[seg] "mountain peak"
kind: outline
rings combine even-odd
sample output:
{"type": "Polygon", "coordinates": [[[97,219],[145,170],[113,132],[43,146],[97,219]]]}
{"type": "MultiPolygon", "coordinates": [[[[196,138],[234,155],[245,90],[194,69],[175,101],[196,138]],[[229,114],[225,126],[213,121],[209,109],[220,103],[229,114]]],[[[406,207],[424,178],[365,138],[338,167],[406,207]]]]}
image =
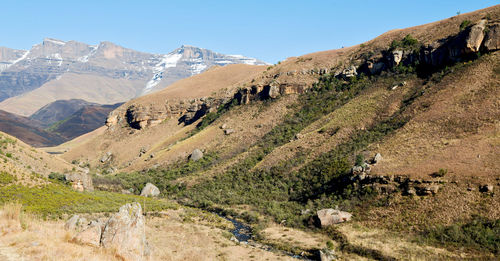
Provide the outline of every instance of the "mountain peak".
{"type": "Polygon", "coordinates": [[[42,42],[43,45],[52,44],[61,45],[65,45],[66,43],[67,42],[58,39],[50,38],[44,38],[42,42]]]}

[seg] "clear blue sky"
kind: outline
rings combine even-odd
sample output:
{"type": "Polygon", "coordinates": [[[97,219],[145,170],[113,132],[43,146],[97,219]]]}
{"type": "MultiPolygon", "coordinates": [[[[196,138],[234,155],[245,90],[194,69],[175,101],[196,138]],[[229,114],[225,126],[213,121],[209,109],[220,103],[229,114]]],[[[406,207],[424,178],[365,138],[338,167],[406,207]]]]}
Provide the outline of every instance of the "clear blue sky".
{"type": "Polygon", "coordinates": [[[46,37],[97,44],[101,41],[110,41],[129,48],[152,53],[167,53],[183,44],[193,45],[228,54],[239,54],[255,57],[273,63],[291,56],[296,56],[312,52],[339,48],[360,43],[373,38],[391,29],[407,27],[426,23],[456,15],[457,10],[464,13],[498,4],[498,1],[462,0],[441,0],[385,1],[381,0],[351,1],[324,0],[282,1],[270,0],[194,1],[146,1],[72,0],[60,1],[40,0],[36,1],[2,0],[0,4],[0,46],[18,49],[28,49],[46,37]]]}

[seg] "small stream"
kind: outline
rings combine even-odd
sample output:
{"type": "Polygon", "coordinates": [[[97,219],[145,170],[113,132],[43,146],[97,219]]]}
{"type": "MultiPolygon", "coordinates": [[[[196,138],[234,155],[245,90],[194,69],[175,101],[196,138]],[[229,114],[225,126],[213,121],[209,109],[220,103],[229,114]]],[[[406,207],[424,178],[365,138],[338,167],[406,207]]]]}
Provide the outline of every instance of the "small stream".
{"type": "Polygon", "coordinates": [[[259,248],[266,251],[273,252],[277,252],[282,253],[293,258],[304,260],[312,260],[308,258],[300,255],[298,255],[282,250],[276,249],[271,246],[259,243],[251,239],[253,236],[251,227],[247,225],[232,218],[215,213],[221,217],[233,223],[235,228],[231,232],[233,235],[240,243],[247,244],[254,247],[259,248]]]}

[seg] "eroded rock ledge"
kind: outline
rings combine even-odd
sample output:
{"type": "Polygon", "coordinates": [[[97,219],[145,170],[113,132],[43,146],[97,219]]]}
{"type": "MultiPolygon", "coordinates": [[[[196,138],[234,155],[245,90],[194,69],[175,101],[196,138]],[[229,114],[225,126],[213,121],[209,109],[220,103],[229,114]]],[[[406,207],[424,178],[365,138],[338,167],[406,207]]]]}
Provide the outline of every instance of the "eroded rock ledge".
{"type": "Polygon", "coordinates": [[[187,125],[192,123],[210,112],[216,111],[218,107],[235,99],[241,104],[247,104],[253,100],[274,99],[284,95],[304,93],[312,85],[302,81],[280,82],[281,76],[292,77],[298,77],[302,75],[319,76],[326,74],[331,74],[338,78],[347,79],[361,74],[370,75],[377,75],[400,66],[418,65],[425,70],[431,71],[444,66],[469,59],[479,52],[484,53],[500,50],[500,23],[481,20],[476,24],[469,27],[455,35],[426,45],[402,46],[391,47],[378,53],[370,53],[359,58],[352,58],[349,63],[331,68],[319,68],[297,71],[298,70],[263,75],[264,80],[257,84],[250,84],[238,90],[233,94],[229,93],[222,97],[206,97],[187,100],[171,100],[159,105],[152,105],[132,104],[125,108],[121,108],[110,113],[106,121],[108,128],[118,125],[125,124],[137,130],[156,125],[169,118],[176,118],[179,122],[187,125]]]}

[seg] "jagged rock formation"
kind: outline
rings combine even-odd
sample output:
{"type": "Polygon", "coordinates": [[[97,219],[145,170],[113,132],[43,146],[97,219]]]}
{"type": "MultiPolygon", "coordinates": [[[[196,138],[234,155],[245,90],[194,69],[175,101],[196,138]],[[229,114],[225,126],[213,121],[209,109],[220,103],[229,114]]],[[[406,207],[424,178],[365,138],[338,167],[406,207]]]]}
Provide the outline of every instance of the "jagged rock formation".
{"type": "Polygon", "coordinates": [[[86,219],[82,218],[77,215],[72,216],[67,222],[65,228],[69,230],[81,230],[78,234],[73,237],[71,241],[77,243],[97,247],[101,247],[114,250],[121,259],[128,260],[144,260],[149,254],[149,247],[146,240],[145,227],[145,219],[142,213],[142,209],[140,204],[136,202],[134,203],[128,203],[120,207],[119,211],[112,216],[106,221],[98,220],[94,220],[88,223],[86,219]]]}
{"type": "Polygon", "coordinates": [[[333,74],[338,77],[344,79],[350,78],[362,73],[366,75],[374,75],[379,74],[383,71],[393,68],[401,64],[406,66],[418,63],[422,66],[428,66],[429,69],[443,66],[467,59],[471,55],[480,51],[487,52],[498,50],[500,47],[500,24],[496,23],[489,23],[485,19],[454,36],[425,45],[419,47],[417,46],[398,47],[373,54],[361,60],[355,60],[350,64],[343,66],[298,71],[290,71],[267,76],[267,83],[256,85],[252,85],[244,89],[239,90],[238,96],[241,103],[245,104],[254,99],[271,98],[276,98],[281,95],[285,95],[295,93],[302,93],[311,86],[299,84],[281,83],[276,79],[283,75],[321,75],[329,73],[333,74]]]}
{"type": "Polygon", "coordinates": [[[106,223],[100,239],[100,243],[104,248],[116,250],[117,254],[127,260],[144,260],[144,258],[148,253],[148,244],[146,240],[145,229],[145,220],[142,214],[142,209],[140,203],[132,203],[120,207],[119,212],[113,215],[106,223]]]}

